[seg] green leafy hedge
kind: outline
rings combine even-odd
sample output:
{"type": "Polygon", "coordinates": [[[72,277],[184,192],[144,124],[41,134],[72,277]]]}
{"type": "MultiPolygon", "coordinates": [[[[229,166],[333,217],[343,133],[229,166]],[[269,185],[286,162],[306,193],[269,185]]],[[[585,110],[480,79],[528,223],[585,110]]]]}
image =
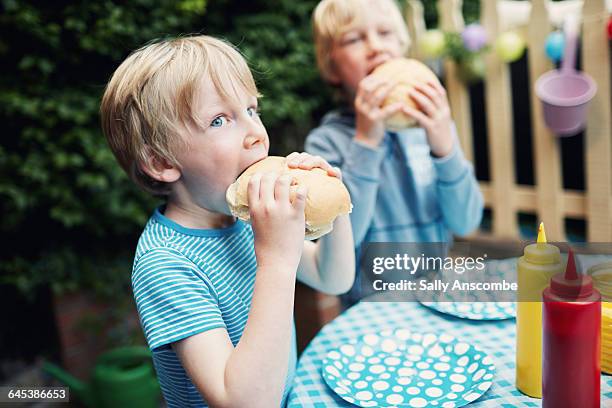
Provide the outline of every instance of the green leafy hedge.
{"type": "Polygon", "coordinates": [[[205,2],[201,0],[130,1],[120,6],[110,1],[92,2],[30,2],[5,0],[0,18],[0,48],[4,69],[0,81],[0,118],[2,125],[2,138],[0,144],[0,230],[6,243],[0,250],[0,269],[2,282],[13,283],[27,293],[37,284],[51,282],[56,290],[80,287],[97,288],[102,283],[109,288],[129,281],[129,264],[136,238],[154,204],[153,200],[133,187],[117,165],[101,134],[98,112],[101,93],[112,72],[129,51],[156,37],[194,30],[205,11],[205,2]],[[122,270],[111,276],[105,271],[122,270]],[[124,268],[115,268],[118,261],[124,268]]]}
{"type": "MultiPolygon", "coordinates": [[[[0,144],[0,230],[7,243],[0,248],[0,283],[11,283],[28,294],[33,286],[49,283],[58,291],[84,287],[110,293],[129,282],[130,263],[137,237],[156,202],[136,188],[119,169],[101,134],[98,113],[100,96],[110,75],[130,51],[155,38],[199,32],[224,37],[239,47],[249,59],[264,98],[261,103],[263,118],[271,137],[273,154],[282,154],[301,149],[305,134],[331,105],[330,93],[320,80],[315,67],[309,17],[317,0],[214,0],[134,0],[127,2],[100,1],[86,2],[55,1],[49,2],[2,0],[0,18],[0,54],[4,67],[0,82],[0,118],[2,125],[0,144]]],[[[425,1],[427,24],[435,24],[435,2],[425,1]]]]}

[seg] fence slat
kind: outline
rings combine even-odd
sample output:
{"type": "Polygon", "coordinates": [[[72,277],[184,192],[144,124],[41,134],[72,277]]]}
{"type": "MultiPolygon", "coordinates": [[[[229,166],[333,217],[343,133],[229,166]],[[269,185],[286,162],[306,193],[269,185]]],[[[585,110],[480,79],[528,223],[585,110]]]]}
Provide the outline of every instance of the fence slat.
{"type": "Polygon", "coordinates": [[[539,219],[545,222],[548,237],[553,240],[560,241],[565,240],[565,223],[563,215],[562,172],[559,141],[546,126],[543,117],[543,110],[541,102],[535,93],[534,85],[539,76],[552,69],[553,65],[545,55],[545,41],[552,28],[545,0],[533,0],[528,28],[529,42],[529,54],[528,58],[529,74],[533,144],[533,155],[537,196],[537,213],[539,219]]]}
{"type": "MultiPolygon", "coordinates": [[[[486,57],[485,92],[486,121],[492,182],[480,182],[486,206],[493,209],[493,236],[519,238],[517,211],[534,212],[547,224],[548,235],[557,240],[566,239],[564,217],[587,219],[587,239],[592,242],[612,240],[612,126],[610,50],[605,28],[609,14],[612,10],[612,0],[569,0],[553,4],[548,0],[532,0],[530,5],[504,0],[481,1],[481,22],[491,39],[496,39],[503,29],[511,27],[525,36],[529,49],[529,70],[535,180],[535,187],[516,185],[515,168],[514,152],[512,110],[509,67],[491,51],[486,57]],[[557,26],[567,14],[582,15],[582,53],[583,69],[594,78],[598,86],[598,92],[590,105],[587,118],[585,160],[587,183],[585,192],[563,189],[560,143],[544,124],[541,104],[535,93],[534,84],[538,77],[554,67],[545,56],[544,49],[545,40],[553,25],[557,26]],[[519,11],[524,14],[519,20],[510,15],[509,10],[519,11]]],[[[448,59],[445,63],[447,86],[449,97],[466,155],[473,159],[470,106],[467,88],[456,76],[457,67],[448,59]]],[[[441,28],[447,31],[462,31],[461,0],[438,0],[441,28]]]]}
{"type": "Polygon", "coordinates": [[[583,16],[583,29],[582,54],[584,70],[597,82],[598,92],[590,103],[587,120],[586,143],[586,169],[587,175],[588,221],[587,228],[589,241],[609,242],[612,237],[612,223],[610,219],[611,210],[612,180],[611,170],[612,154],[611,135],[612,131],[611,120],[610,87],[610,57],[608,41],[605,29],[607,14],[604,0],[590,0],[584,3],[583,16]]]}
{"type": "MultiPolygon", "coordinates": [[[[472,136],[471,110],[468,90],[464,83],[457,77],[457,66],[450,58],[446,58],[444,62],[445,82],[453,118],[455,122],[460,142],[466,158],[472,162],[474,158],[472,136]]],[[[438,12],[440,17],[440,26],[442,30],[452,32],[459,32],[463,30],[464,24],[462,13],[462,0],[439,0],[437,3],[438,12]]]]}
{"type": "MultiPolygon", "coordinates": [[[[515,199],[514,194],[515,182],[512,114],[509,67],[493,52],[488,52],[486,58],[485,97],[487,133],[488,141],[489,159],[493,191],[493,234],[502,237],[518,238],[517,217],[515,211],[515,199]]],[[[481,22],[490,38],[495,39],[500,34],[497,7],[497,0],[481,1],[481,22]]]]}
{"type": "Polygon", "coordinates": [[[404,17],[406,21],[411,41],[411,45],[408,52],[408,55],[413,58],[421,58],[418,48],[418,42],[420,37],[426,29],[425,23],[423,6],[420,0],[408,0],[406,4],[405,13],[404,17]]]}
{"type": "MultiPolygon", "coordinates": [[[[562,213],[566,216],[586,219],[587,211],[587,202],[586,195],[583,191],[573,190],[566,190],[562,192],[564,205],[562,213]]],[[[516,210],[530,212],[536,211],[537,207],[537,197],[536,188],[529,186],[517,186],[512,194],[516,196],[515,203],[516,210]]],[[[491,206],[493,191],[492,187],[489,183],[481,182],[479,184],[483,195],[486,206],[491,206]]]]}

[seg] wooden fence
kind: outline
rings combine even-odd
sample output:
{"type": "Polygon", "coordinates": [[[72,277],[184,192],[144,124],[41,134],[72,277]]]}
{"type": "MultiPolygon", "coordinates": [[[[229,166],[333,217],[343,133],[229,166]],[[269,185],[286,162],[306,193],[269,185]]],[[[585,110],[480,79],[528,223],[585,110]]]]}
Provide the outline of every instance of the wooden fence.
{"type": "MultiPolygon", "coordinates": [[[[480,183],[486,206],[492,210],[492,232],[495,237],[519,238],[518,212],[532,213],[545,222],[549,239],[559,241],[566,240],[565,217],[585,219],[588,242],[610,242],[612,238],[612,145],[610,71],[610,52],[606,29],[611,2],[603,0],[568,0],[560,2],[551,2],[544,0],[521,1],[505,0],[482,0],[480,22],[492,40],[506,30],[515,30],[524,38],[530,51],[528,61],[535,186],[518,185],[515,178],[515,167],[522,164],[515,162],[511,82],[509,67],[493,52],[487,53],[484,84],[487,134],[491,181],[480,183]],[[543,120],[541,103],[533,91],[535,80],[544,73],[554,68],[544,52],[545,39],[554,27],[561,27],[566,13],[578,14],[581,20],[582,54],[582,67],[598,84],[598,92],[590,104],[585,135],[585,191],[563,190],[560,142],[546,127],[543,120]]],[[[468,88],[456,75],[457,66],[447,58],[444,62],[445,81],[454,118],[466,156],[470,160],[474,160],[470,104],[468,88]]],[[[464,25],[461,0],[438,0],[440,28],[445,31],[461,31],[464,25]]],[[[422,6],[419,0],[407,0],[406,19],[415,45],[425,29],[422,6]]],[[[413,46],[413,56],[418,56],[418,48],[413,46]]]]}

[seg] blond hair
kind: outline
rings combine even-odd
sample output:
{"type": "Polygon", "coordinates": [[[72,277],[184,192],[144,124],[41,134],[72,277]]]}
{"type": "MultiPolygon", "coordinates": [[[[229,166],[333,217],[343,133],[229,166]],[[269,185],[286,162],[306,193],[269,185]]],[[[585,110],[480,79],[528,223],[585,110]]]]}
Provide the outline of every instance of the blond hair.
{"type": "Polygon", "coordinates": [[[144,163],[150,162],[151,158],[164,160],[176,167],[181,167],[176,157],[177,150],[186,147],[181,135],[186,129],[185,124],[194,124],[197,128],[203,125],[198,119],[195,95],[203,80],[211,80],[220,96],[225,100],[236,102],[243,93],[259,96],[252,74],[243,56],[230,43],[208,36],[200,35],[165,40],[149,44],[133,52],[115,71],[105,90],[100,107],[102,128],[111,149],[122,167],[132,180],[147,191],[156,195],[168,195],[170,186],[148,176],[141,168],[144,163]]]}
{"type": "Polygon", "coordinates": [[[322,77],[329,82],[333,69],[331,62],[331,52],[334,42],[344,33],[363,20],[364,16],[373,5],[384,8],[393,25],[393,29],[398,37],[404,53],[408,50],[410,43],[410,38],[404,21],[397,4],[394,0],[322,0],[315,9],[312,16],[312,22],[317,65],[322,77]]]}

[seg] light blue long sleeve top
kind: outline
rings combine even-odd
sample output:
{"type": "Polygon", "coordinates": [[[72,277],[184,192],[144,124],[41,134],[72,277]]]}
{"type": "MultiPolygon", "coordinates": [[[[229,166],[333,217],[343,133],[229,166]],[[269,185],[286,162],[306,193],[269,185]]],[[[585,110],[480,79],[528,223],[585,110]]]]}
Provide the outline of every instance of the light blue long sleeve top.
{"type": "Polygon", "coordinates": [[[386,132],[384,139],[376,149],[355,141],[355,115],[349,111],[332,111],[324,117],[320,126],[312,130],[306,138],[305,149],[310,154],[319,155],[342,170],[343,180],[351,195],[353,206],[351,217],[356,249],[364,242],[449,242],[453,235],[466,235],[479,226],[483,211],[483,199],[471,164],[465,159],[453,125],[453,150],[443,158],[432,157],[424,128],[411,128],[396,133],[386,132]]]}

